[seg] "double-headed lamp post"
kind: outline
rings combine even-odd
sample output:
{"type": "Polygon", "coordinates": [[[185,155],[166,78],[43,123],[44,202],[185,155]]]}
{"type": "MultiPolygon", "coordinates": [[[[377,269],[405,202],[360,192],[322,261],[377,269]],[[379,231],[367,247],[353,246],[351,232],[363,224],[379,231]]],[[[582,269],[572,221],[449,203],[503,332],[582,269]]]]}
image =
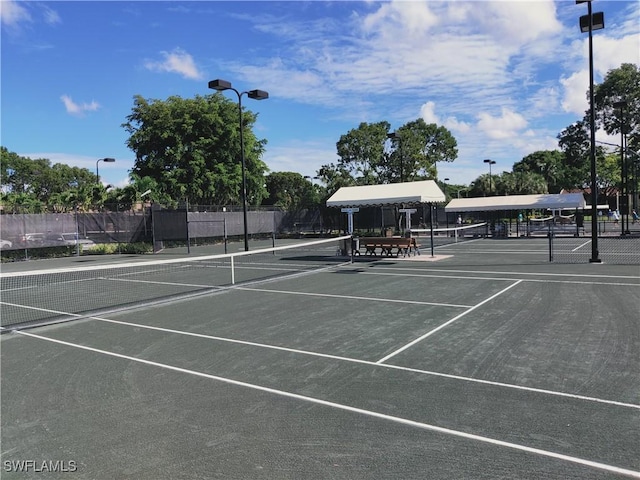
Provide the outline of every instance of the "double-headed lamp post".
{"type": "Polygon", "coordinates": [[[249,251],[248,238],[247,203],[246,168],[244,146],[242,108],[242,96],[246,94],[249,98],[257,100],[263,100],[269,98],[268,92],[261,90],[255,90],[240,92],[232,86],[230,82],[219,79],[209,81],[208,87],[214,90],[219,91],[231,90],[235,92],[238,98],[239,123],[240,131],[240,142],[242,173],[242,192],[243,212],[244,234],[244,243],[245,251],[249,251]]]}
{"type": "Polygon", "coordinates": [[[592,31],[604,28],[604,16],[602,12],[592,13],[592,9],[591,0],[576,0],[576,4],[587,3],[588,7],[588,15],[579,17],[579,23],[581,32],[588,33],[589,59],[589,92],[590,114],[590,157],[592,206],[591,211],[591,219],[592,239],[591,243],[592,251],[592,255],[589,261],[592,263],[600,263],[601,261],[599,257],[597,229],[597,203],[598,199],[597,191],[595,131],[594,81],[593,54],[593,38],[592,31]]]}
{"type": "Polygon", "coordinates": [[[101,162],[112,163],[116,161],[114,158],[106,158],[98,159],[96,162],[96,183],[100,185],[99,168],[99,162],[101,162]]]}
{"type": "Polygon", "coordinates": [[[490,159],[486,159],[482,161],[490,166],[489,167],[489,193],[491,197],[492,195],[492,171],[491,166],[497,163],[496,162],[496,161],[490,159]]]}

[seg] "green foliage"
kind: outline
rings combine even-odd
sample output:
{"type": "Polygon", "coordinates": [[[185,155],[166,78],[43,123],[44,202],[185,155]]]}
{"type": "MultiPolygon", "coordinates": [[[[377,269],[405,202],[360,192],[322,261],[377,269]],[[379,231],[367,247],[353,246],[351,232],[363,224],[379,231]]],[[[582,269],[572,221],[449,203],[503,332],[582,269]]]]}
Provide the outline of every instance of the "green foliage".
{"type": "MultiPolygon", "coordinates": [[[[343,172],[349,172],[355,183],[365,185],[379,183],[383,183],[387,174],[386,162],[387,158],[384,147],[390,127],[388,122],[384,121],[373,124],[361,123],[357,129],[352,129],[346,134],[341,136],[336,145],[338,154],[340,158],[339,165],[343,168],[343,172]]],[[[324,169],[329,167],[324,165],[324,169]]]]}
{"type": "Polygon", "coordinates": [[[521,161],[517,162],[513,165],[513,173],[510,185],[506,190],[514,192],[522,190],[521,194],[536,193],[560,193],[561,189],[567,186],[563,185],[564,169],[563,161],[565,157],[562,152],[556,150],[552,151],[537,151],[524,157],[521,161]],[[534,177],[526,174],[535,174],[542,178],[544,185],[539,185],[539,180],[534,177]]]}
{"type": "Polygon", "coordinates": [[[4,147],[0,147],[0,171],[2,175],[2,202],[7,211],[27,213],[41,213],[46,211],[45,205],[54,204],[61,211],[69,211],[77,206],[82,209],[100,197],[99,192],[93,190],[99,187],[95,184],[95,175],[87,169],[60,164],[51,165],[48,159],[32,159],[20,156],[4,147]]]}
{"type": "Polygon", "coordinates": [[[297,210],[305,208],[316,208],[320,206],[322,198],[322,188],[313,184],[310,180],[295,172],[275,172],[270,174],[265,178],[266,188],[268,192],[268,196],[263,203],[265,205],[272,205],[281,207],[286,210],[297,210]]]}
{"type": "MultiPolygon", "coordinates": [[[[634,155],[640,148],[640,70],[636,64],[622,64],[620,67],[609,71],[601,84],[594,86],[594,103],[597,126],[601,126],[609,134],[619,134],[623,125],[627,140],[627,148],[630,159],[630,164],[634,162],[634,155]],[[613,105],[620,100],[626,101],[627,105],[622,110],[613,105]]],[[[583,119],[567,127],[558,135],[559,145],[565,156],[561,179],[561,185],[567,188],[576,187],[584,187],[590,185],[590,113],[587,109],[583,119]]],[[[620,168],[617,172],[607,164],[606,154],[602,146],[598,144],[596,153],[597,175],[596,183],[602,187],[620,184],[620,168]]]]}
{"type": "Polygon", "coordinates": [[[636,152],[640,146],[640,70],[637,64],[622,64],[619,68],[610,70],[601,84],[595,86],[594,93],[594,101],[596,109],[596,121],[609,134],[620,134],[621,127],[624,123],[624,132],[627,136],[628,146],[636,152]],[[620,100],[626,101],[627,105],[621,109],[613,105],[620,100]]]}
{"type": "Polygon", "coordinates": [[[437,175],[436,162],[453,161],[457,156],[457,144],[455,139],[445,127],[425,123],[423,119],[418,119],[404,125],[391,135],[390,124],[385,121],[372,124],[362,123],[356,128],[341,136],[336,145],[339,158],[338,164],[324,165],[318,173],[331,193],[342,186],[379,184],[428,179],[435,179],[437,175]]]}
{"type": "MultiPolygon", "coordinates": [[[[173,96],[165,100],[147,100],[138,95],[134,97],[134,107],[123,126],[130,135],[126,145],[137,155],[132,174],[141,179],[147,177],[155,182],[158,196],[202,205],[225,204],[240,204],[242,196],[242,175],[239,121],[237,104],[218,93],[189,99],[173,96]]],[[[258,115],[245,110],[242,114],[247,181],[247,199],[250,204],[259,205],[266,193],[263,184],[263,177],[267,169],[261,158],[267,140],[257,140],[251,129],[258,115]]]]}
{"type": "Polygon", "coordinates": [[[98,244],[87,250],[85,250],[81,253],[89,255],[127,254],[148,254],[153,253],[153,247],[150,243],[139,242],[135,243],[119,243],[121,244],[114,243],[98,244]]]}
{"type": "Polygon", "coordinates": [[[441,162],[453,162],[458,155],[457,143],[454,137],[445,127],[434,124],[428,124],[421,118],[406,124],[398,129],[396,136],[392,141],[394,148],[392,155],[392,164],[400,164],[400,170],[399,181],[410,181],[437,178],[437,170],[436,163],[441,162]],[[394,162],[393,157],[399,159],[394,162]]]}

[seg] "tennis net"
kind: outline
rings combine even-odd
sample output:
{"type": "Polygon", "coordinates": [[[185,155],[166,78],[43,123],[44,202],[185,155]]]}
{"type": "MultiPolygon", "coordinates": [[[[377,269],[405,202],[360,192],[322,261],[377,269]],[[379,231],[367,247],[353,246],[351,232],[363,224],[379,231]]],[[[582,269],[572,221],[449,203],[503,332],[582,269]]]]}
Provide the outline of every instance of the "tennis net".
{"type": "MultiPolygon", "coordinates": [[[[488,225],[486,222],[477,224],[445,228],[433,228],[433,247],[437,247],[461,242],[487,236],[488,225]]],[[[421,238],[422,248],[426,247],[425,242],[428,242],[431,237],[431,229],[411,229],[411,235],[415,237],[421,238]]]]}
{"type": "Polygon", "coordinates": [[[211,293],[238,284],[261,282],[334,268],[348,261],[342,254],[344,242],[350,242],[350,235],[244,252],[204,256],[141,261],[111,265],[107,264],[69,268],[5,273],[0,276],[1,328],[5,330],[58,322],[135,307],[159,303],[211,293]]]}

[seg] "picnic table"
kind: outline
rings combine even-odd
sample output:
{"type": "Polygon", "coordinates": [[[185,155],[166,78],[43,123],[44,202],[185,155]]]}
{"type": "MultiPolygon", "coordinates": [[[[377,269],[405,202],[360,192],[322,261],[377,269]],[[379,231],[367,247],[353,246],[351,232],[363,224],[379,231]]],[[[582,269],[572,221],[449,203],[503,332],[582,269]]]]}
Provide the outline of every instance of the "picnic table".
{"type": "Polygon", "coordinates": [[[394,256],[394,248],[396,258],[401,254],[405,257],[410,255],[411,253],[419,255],[420,254],[419,247],[414,237],[361,237],[359,240],[360,247],[365,247],[365,255],[378,256],[378,249],[381,256],[394,256]]]}

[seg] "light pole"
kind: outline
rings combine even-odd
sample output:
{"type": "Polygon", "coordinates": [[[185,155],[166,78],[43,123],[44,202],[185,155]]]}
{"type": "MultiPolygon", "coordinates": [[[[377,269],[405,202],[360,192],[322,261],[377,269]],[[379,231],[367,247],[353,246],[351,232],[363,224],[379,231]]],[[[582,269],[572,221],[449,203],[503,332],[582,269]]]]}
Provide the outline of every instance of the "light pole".
{"type": "Polygon", "coordinates": [[[492,195],[492,171],[491,166],[497,163],[496,162],[496,161],[490,159],[486,159],[482,161],[490,166],[489,167],[489,191],[491,197],[492,195]]]}
{"type": "Polygon", "coordinates": [[[599,257],[597,229],[597,203],[598,199],[597,188],[595,144],[595,117],[594,94],[593,49],[593,30],[604,29],[604,16],[602,12],[592,13],[592,9],[591,0],[576,0],[576,4],[587,3],[588,7],[588,15],[579,17],[579,25],[582,33],[588,32],[589,58],[589,92],[590,114],[590,157],[592,204],[591,213],[592,243],[592,255],[589,261],[592,263],[600,263],[601,261],[599,257]]]}
{"type": "Polygon", "coordinates": [[[404,177],[403,158],[402,147],[401,136],[395,132],[391,132],[387,134],[387,139],[397,140],[399,152],[400,160],[400,183],[404,183],[404,177]]]}
{"type": "Polygon", "coordinates": [[[620,129],[621,137],[620,150],[621,172],[621,194],[622,202],[620,206],[620,212],[622,231],[621,230],[622,235],[629,234],[628,216],[629,212],[628,191],[628,175],[627,166],[625,160],[625,149],[624,120],[624,109],[627,105],[627,101],[622,100],[613,103],[613,108],[619,108],[620,112],[620,129]],[[625,230],[625,215],[627,219],[627,227],[625,230]]]}
{"type": "Polygon", "coordinates": [[[257,100],[263,100],[269,98],[268,92],[260,90],[255,90],[240,92],[232,86],[230,82],[219,79],[209,81],[208,87],[217,91],[231,90],[235,92],[238,98],[239,123],[240,131],[240,143],[242,170],[242,193],[243,211],[244,233],[244,243],[245,251],[249,251],[248,240],[247,202],[246,171],[243,130],[242,107],[241,97],[246,94],[249,98],[257,100]]]}
{"type": "Polygon", "coordinates": [[[96,183],[98,184],[100,183],[99,170],[99,162],[101,162],[112,163],[116,161],[114,158],[101,158],[103,159],[98,159],[96,162],[96,183]]]}

